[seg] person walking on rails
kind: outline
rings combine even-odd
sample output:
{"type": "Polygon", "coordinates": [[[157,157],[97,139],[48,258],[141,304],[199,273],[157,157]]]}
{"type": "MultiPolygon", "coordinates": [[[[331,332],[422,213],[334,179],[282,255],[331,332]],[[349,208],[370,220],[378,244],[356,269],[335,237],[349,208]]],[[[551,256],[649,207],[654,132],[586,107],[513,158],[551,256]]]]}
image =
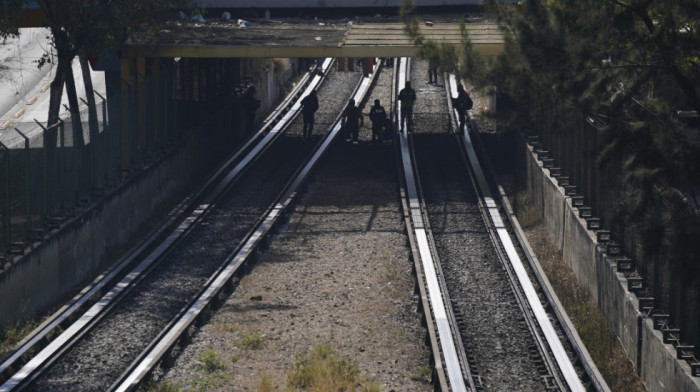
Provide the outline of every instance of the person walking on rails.
{"type": "Polygon", "coordinates": [[[407,129],[407,132],[412,132],[412,120],[413,106],[416,99],[416,95],[415,91],[411,87],[411,83],[408,81],[405,82],[405,87],[399,92],[398,99],[400,101],[401,117],[399,127],[401,129],[407,129]]]}
{"type": "Polygon", "coordinates": [[[457,84],[457,90],[458,94],[456,98],[452,98],[452,102],[453,106],[458,112],[459,127],[458,132],[465,128],[466,122],[466,112],[473,107],[473,102],[464,88],[461,84],[457,84]]]}
{"type": "Polygon", "coordinates": [[[439,60],[440,59],[435,56],[431,56],[429,59],[429,66],[428,70],[429,76],[429,80],[428,84],[433,84],[437,85],[438,83],[438,64],[439,60]]]}
{"type": "Polygon", "coordinates": [[[301,102],[302,109],[301,110],[303,118],[303,138],[310,138],[312,134],[314,123],[315,112],[318,110],[319,106],[317,95],[315,90],[312,90],[301,102]]]}
{"type": "Polygon", "coordinates": [[[375,140],[381,144],[383,136],[382,131],[384,127],[386,119],[386,112],[384,108],[380,105],[380,100],[376,99],[373,106],[371,108],[369,114],[370,119],[372,122],[372,141],[374,142],[375,140]]]}
{"type": "Polygon", "coordinates": [[[342,126],[345,131],[346,135],[346,141],[351,141],[352,139],[353,144],[358,144],[359,134],[359,127],[364,126],[364,122],[362,113],[360,108],[356,106],[354,99],[350,99],[349,103],[343,113],[342,118],[342,126]]]}

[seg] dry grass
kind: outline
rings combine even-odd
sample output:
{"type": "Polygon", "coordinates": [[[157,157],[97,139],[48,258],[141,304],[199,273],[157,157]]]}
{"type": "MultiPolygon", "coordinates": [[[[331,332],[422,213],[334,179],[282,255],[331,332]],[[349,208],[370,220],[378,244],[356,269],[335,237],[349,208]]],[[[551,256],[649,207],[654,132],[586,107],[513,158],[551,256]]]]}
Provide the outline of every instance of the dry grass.
{"type": "Polygon", "coordinates": [[[36,319],[30,319],[22,323],[17,323],[15,326],[9,327],[0,326],[0,355],[3,355],[11,349],[38,326],[41,320],[36,319]]]}
{"type": "Polygon", "coordinates": [[[564,261],[561,253],[551,241],[545,231],[541,221],[526,192],[522,191],[515,194],[513,198],[513,208],[540,263],[562,304],[575,326],[582,340],[586,346],[593,360],[611,389],[615,391],[628,392],[641,392],[646,390],[641,380],[637,375],[631,362],[624,351],[614,332],[608,326],[605,319],[591,300],[589,293],[579,285],[571,268],[564,261]]]}
{"type": "Polygon", "coordinates": [[[300,354],[288,374],[287,391],[303,391],[318,392],[345,391],[378,392],[379,388],[376,384],[364,381],[355,365],[350,361],[334,354],[329,344],[320,344],[300,354]]]}

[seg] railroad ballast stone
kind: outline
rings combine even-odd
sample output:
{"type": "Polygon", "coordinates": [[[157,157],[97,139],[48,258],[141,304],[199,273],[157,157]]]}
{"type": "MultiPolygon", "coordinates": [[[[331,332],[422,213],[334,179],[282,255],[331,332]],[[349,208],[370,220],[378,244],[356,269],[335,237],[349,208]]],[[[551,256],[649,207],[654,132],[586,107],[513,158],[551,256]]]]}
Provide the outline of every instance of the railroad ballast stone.
{"type": "MultiPolygon", "coordinates": [[[[255,390],[263,375],[267,375],[278,387],[286,386],[286,376],[300,352],[315,344],[329,343],[338,355],[354,361],[363,376],[379,385],[382,391],[431,391],[427,376],[417,377],[429,363],[428,348],[422,343],[425,333],[416,310],[417,300],[413,293],[414,282],[405,237],[397,187],[393,148],[389,142],[379,146],[371,143],[370,120],[365,116],[365,127],[361,128],[359,145],[348,144],[342,139],[337,140],[323,160],[319,169],[296,205],[288,223],[271,242],[269,249],[260,255],[260,263],[253,269],[209,323],[200,330],[163,378],[182,386],[190,385],[205,377],[200,370],[200,356],[208,350],[215,350],[227,366],[218,389],[255,390]],[[260,336],[263,342],[258,349],[245,349],[243,340],[248,336],[260,336]],[[263,299],[258,302],[250,299],[259,296],[263,299]]],[[[391,69],[384,69],[367,102],[378,99],[387,105],[391,86],[391,69]]]]}
{"type": "MultiPolygon", "coordinates": [[[[121,373],[199,289],[215,270],[235,248],[257,218],[268,206],[296,168],[310,152],[314,144],[300,139],[302,125],[300,117],[295,122],[289,132],[266,152],[267,159],[261,159],[251,171],[242,177],[234,189],[219,201],[215,210],[170,254],[165,262],[157,267],[133,293],[94,330],[68,352],[66,356],[31,386],[32,390],[43,391],[106,390],[121,373]]],[[[317,114],[317,124],[320,130],[324,123],[331,123],[361,77],[359,73],[340,73],[332,72],[319,93],[319,98],[324,97],[324,104],[317,114]]]]}

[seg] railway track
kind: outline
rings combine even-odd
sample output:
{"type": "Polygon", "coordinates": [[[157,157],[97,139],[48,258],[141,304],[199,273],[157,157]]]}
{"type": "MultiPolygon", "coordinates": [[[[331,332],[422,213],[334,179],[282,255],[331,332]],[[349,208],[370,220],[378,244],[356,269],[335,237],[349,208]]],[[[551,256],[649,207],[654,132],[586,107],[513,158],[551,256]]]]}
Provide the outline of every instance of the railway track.
{"type": "MultiPolygon", "coordinates": [[[[257,247],[264,244],[316,164],[340,130],[338,115],[351,95],[359,102],[370,87],[371,79],[359,74],[330,74],[318,97],[323,106],[317,114],[316,131],[328,129],[326,135],[315,134],[312,142],[301,140],[301,124],[294,122],[295,101],[313,87],[302,89],[268,119],[266,125],[191,198],[196,201],[181,222],[168,221],[139,250],[156,249],[147,258],[124,261],[122,266],[106,274],[110,278],[94,286],[68,308],[77,313],[96,301],[90,298],[116,284],[72,325],[67,323],[77,316],[57,315],[47,323],[46,331],[33,334],[14,356],[2,363],[3,384],[0,390],[134,390],[159,364],[170,362],[197,322],[201,321],[224,293],[232,289],[247,260],[254,258],[257,247]],[[40,350],[35,344],[53,334],[59,336],[30,360],[28,352],[40,350]],[[66,328],[66,333],[56,334],[57,328],[66,328]],[[168,236],[167,227],[176,229],[168,236]]],[[[397,138],[405,181],[405,212],[413,226],[414,256],[435,361],[434,368],[436,388],[455,391],[500,390],[603,390],[585,366],[572,367],[578,348],[551,341],[571,333],[551,324],[556,315],[545,313],[538,285],[522,281],[536,274],[517,261],[524,257],[521,250],[509,243],[509,227],[499,218],[497,205],[481,172],[466,131],[458,137],[451,132],[449,95],[439,86],[419,87],[419,97],[430,96],[423,111],[416,111],[415,133],[401,132],[397,138]]],[[[409,69],[403,59],[397,67],[396,90],[401,89],[407,78],[418,80],[425,64],[409,69]]],[[[320,83],[320,76],[308,76],[309,83],[320,83]]],[[[330,60],[323,64],[326,74],[330,68],[330,60]]]]}
{"type": "MultiPolygon", "coordinates": [[[[491,193],[466,131],[455,133],[446,130],[445,121],[452,122],[451,128],[455,129],[454,115],[450,121],[449,93],[436,94],[434,86],[425,88],[419,83],[413,83],[420,97],[414,113],[415,121],[413,134],[401,134],[402,160],[413,227],[419,250],[424,277],[441,351],[441,358],[450,390],[554,390],[567,391],[606,390],[589,366],[572,364],[587,361],[578,359],[575,354],[582,349],[561,338],[570,333],[559,326],[554,312],[544,310],[551,306],[543,301],[548,297],[531,278],[535,274],[521,261],[524,257],[510,236],[508,224],[500,217],[499,206],[491,193]],[[415,182],[415,190],[411,192],[411,182],[415,182]],[[421,104],[428,109],[421,112],[421,104]]],[[[402,71],[406,78],[422,81],[427,71],[421,63],[411,71],[402,71]]],[[[451,95],[456,96],[454,81],[447,78],[445,84],[452,88],[451,95]]],[[[400,89],[402,74],[397,82],[400,89]]]]}
{"type": "MultiPolygon", "coordinates": [[[[287,102],[291,109],[281,109],[270,117],[283,117],[276,125],[265,126],[241,151],[246,157],[235,156],[217,174],[217,180],[205,183],[206,195],[199,195],[195,208],[171,235],[157,245],[149,245],[157,249],[129,273],[121,272],[126,277],[75,322],[68,327],[65,322],[75,316],[55,316],[54,327],[67,327],[66,331],[27,361],[21,361],[30,351],[37,350],[36,345],[18,349],[17,356],[4,362],[3,366],[8,372],[22,365],[19,371],[6,378],[0,390],[107,390],[158,336],[163,335],[163,328],[169,328],[169,322],[201,291],[206,282],[215,280],[212,275],[230,255],[243,246],[240,241],[256,233],[252,228],[264,222],[261,217],[264,212],[280,212],[278,200],[288,197],[292,175],[310,169],[302,165],[312,151],[320,152],[327,137],[315,133],[312,142],[301,140],[301,123],[292,121],[299,106],[294,101],[320,84],[322,77],[308,76],[310,84],[316,86],[298,90],[298,97],[287,102]],[[237,185],[231,188],[234,179],[237,185]]],[[[317,129],[322,130],[334,122],[353,90],[348,85],[360,85],[360,75],[356,73],[330,73],[324,86],[318,91],[323,105],[317,113],[317,129]]],[[[29,341],[46,340],[39,331],[29,341]]],[[[331,60],[324,62],[324,72],[329,73],[331,60]]],[[[93,293],[105,290],[114,278],[93,293]]]]}

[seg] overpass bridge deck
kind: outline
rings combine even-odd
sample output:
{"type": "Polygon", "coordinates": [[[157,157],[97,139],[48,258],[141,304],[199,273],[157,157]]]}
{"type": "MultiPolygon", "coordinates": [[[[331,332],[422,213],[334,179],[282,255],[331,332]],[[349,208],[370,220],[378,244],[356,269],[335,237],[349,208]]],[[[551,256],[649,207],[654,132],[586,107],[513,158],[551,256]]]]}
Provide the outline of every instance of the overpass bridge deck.
{"type": "MultiPolygon", "coordinates": [[[[397,18],[366,18],[351,20],[306,20],[290,19],[253,20],[246,26],[235,21],[212,21],[205,23],[178,21],[167,22],[161,29],[151,29],[135,33],[124,46],[123,57],[190,57],[213,58],[252,57],[388,57],[415,56],[419,49],[405,32],[403,23],[397,18]]],[[[465,20],[465,30],[476,51],[486,54],[496,54],[501,50],[503,43],[503,34],[496,24],[485,17],[472,17],[465,20]]],[[[462,41],[460,22],[461,17],[420,15],[419,20],[420,31],[426,38],[458,46],[462,41]]]]}

